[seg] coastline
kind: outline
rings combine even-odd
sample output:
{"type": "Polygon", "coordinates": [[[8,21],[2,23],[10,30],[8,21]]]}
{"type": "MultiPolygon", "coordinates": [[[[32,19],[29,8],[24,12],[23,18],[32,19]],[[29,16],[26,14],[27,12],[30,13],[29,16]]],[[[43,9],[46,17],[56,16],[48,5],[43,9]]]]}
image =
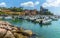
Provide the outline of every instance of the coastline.
{"type": "Polygon", "coordinates": [[[4,21],[0,21],[0,26],[1,24],[0,29],[0,35],[1,33],[0,37],[3,38],[31,38],[29,37],[34,38],[32,36],[36,35],[34,34],[33,33],[31,30],[24,30],[23,28],[19,28],[14,26],[11,26],[13,25],[8,22],[4,21]]]}

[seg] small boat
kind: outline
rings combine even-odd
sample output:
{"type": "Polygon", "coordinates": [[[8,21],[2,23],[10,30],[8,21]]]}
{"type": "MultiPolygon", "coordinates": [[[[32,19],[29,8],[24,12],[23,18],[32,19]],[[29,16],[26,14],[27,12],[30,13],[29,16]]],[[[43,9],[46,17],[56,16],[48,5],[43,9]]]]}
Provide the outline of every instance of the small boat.
{"type": "Polygon", "coordinates": [[[51,21],[53,20],[49,19],[44,19],[40,21],[40,24],[44,25],[48,24],[51,24],[51,21]]]}
{"type": "Polygon", "coordinates": [[[58,18],[56,17],[52,17],[50,18],[54,21],[58,20],[58,18]]]}
{"type": "Polygon", "coordinates": [[[43,19],[36,19],[35,22],[40,23],[40,21],[43,19]]]}
{"type": "Polygon", "coordinates": [[[52,20],[50,19],[46,19],[42,21],[42,24],[50,24],[52,20]]]}
{"type": "Polygon", "coordinates": [[[25,20],[29,19],[29,16],[26,16],[22,18],[25,20]]]}
{"type": "Polygon", "coordinates": [[[8,17],[4,17],[4,19],[12,19],[12,17],[10,16],[6,16],[8,17]]]}
{"type": "Polygon", "coordinates": [[[19,16],[18,19],[23,19],[23,16],[19,16]]]}
{"type": "Polygon", "coordinates": [[[36,19],[37,18],[31,17],[28,18],[32,21],[36,19]]]}
{"type": "Polygon", "coordinates": [[[18,17],[18,19],[24,19],[22,17],[18,17]]]}

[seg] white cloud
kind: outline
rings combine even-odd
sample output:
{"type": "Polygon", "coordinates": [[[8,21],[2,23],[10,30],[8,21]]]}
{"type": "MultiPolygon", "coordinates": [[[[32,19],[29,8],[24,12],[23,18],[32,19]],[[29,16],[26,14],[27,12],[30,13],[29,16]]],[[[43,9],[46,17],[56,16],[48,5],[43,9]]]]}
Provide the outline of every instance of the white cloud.
{"type": "Polygon", "coordinates": [[[34,7],[34,3],[30,1],[29,2],[21,3],[21,6],[27,6],[34,7]]]}
{"type": "Polygon", "coordinates": [[[44,7],[59,7],[60,5],[60,0],[46,0],[46,2],[41,5],[44,7]]]}
{"type": "Polygon", "coordinates": [[[36,0],[35,5],[38,5],[39,3],[39,1],[37,1],[36,0]]]}
{"type": "Polygon", "coordinates": [[[28,1],[30,2],[21,3],[21,6],[29,7],[33,7],[39,4],[39,2],[37,0],[34,4],[32,1],[28,1]]]}
{"type": "Polygon", "coordinates": [[[0,3],[0,7],[6,7],[6,3],[5,2],[1,2],[3,3],[0,3]]]}

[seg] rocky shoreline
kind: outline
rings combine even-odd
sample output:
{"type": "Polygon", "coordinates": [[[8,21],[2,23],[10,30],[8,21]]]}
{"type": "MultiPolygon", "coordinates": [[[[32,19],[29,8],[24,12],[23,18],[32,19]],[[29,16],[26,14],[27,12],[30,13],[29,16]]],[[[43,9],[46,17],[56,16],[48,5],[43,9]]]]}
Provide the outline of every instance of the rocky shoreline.
{"type": "MultiPolygon", "coordinates": [[[[33,37],[33,32],[30,30],[24,30],[23,28],[19,28],[14,26],[8,22],[6,21],[0,21],[0,38],[33,38],[32,35],[33,37]]],[[[35,38],[35,37],[34,36],[34,38],[35,38]]]]}

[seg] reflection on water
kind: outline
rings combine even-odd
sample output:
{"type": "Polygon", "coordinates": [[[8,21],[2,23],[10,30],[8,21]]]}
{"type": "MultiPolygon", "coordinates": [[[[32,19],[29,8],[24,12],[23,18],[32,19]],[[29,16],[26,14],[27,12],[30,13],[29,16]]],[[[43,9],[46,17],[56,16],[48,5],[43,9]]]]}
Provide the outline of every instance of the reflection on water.
{"type": "Polygon", "coordinates": [[[38,24],[41,26],[39,27],[48,26],[52,24],[51,23],[47,24],[43,25],[44,24],[38,24]]]}
{"type": "Polygon", "coordinates": [[[16,20],[18,19],[14,20],[5,20],[3,21],[7,21],[11,23],[16,26],[21,27],[25,28],[23,29],[27,29],[31,30],[35,33],[41,38],[60,38],[60,20],[56,21],[52,21],[52,23],[48,25],[44,25],[37,23],[35,23],[33,22],[20,19],[16,20]]]}

